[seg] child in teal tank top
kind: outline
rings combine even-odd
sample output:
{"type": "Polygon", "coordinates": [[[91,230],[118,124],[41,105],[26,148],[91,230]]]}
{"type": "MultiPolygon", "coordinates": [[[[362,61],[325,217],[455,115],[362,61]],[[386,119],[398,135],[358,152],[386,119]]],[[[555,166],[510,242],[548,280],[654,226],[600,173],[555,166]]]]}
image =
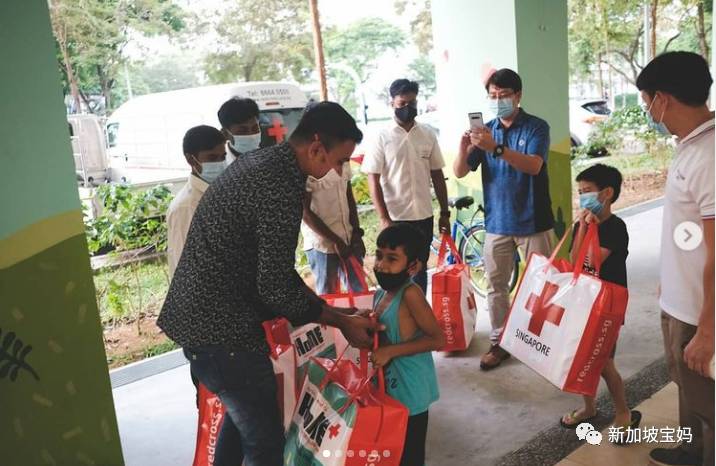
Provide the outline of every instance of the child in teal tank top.
{"type": "Polygon", "coordinates": [[[371,356],[374,366],[384,368],[387,393],[405,405],[409,411],[408,427],[401,466],[423,466],[425,461],[425,447],[429,405],[439,398],[437,378],[431,352],[439,349],[445,345],[444,337],[421,288],[412,282],[411,277],[423,266],[417,258],[422,241],[421,232],[407,224],[396,224],[383,230],[378,237],[374,272],[381,289],[375,294],[374,309],[385,329],[381,334],[380,346],[371,356]]]}

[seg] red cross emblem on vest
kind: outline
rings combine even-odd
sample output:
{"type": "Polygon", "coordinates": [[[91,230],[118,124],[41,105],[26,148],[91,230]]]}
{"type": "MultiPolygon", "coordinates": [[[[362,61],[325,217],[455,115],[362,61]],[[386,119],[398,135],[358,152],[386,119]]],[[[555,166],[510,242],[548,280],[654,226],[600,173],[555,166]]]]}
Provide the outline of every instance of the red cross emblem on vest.
{"type": "Polygon", "coordinates": [[[544,287],[540,295],[530,294],[525,308],[532,313],[528,326],[528,330],[532,333],[538,336],[541,334],[545,321],[548,321],[559,327],[565,308],[550,302],[560,288],[555,283],[546,282],[544,287]]]}
{"type": "Polygon", "coordinates": [[[267,134],[275,138],[277,143],[280,143],[284,141],[284,137],[287,133],[287,129],[283,126],[281,122],[278,118],[274,118],[272,126],[267,129],[267,134]]]}

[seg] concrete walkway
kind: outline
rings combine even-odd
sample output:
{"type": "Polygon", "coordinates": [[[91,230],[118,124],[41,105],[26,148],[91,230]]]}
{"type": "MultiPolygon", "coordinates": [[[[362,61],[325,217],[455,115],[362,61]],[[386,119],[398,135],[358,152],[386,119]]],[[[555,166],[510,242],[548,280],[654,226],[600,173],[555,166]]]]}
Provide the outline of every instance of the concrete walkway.
{"type": "MultiPolygon", "coordinates": [[[[435,466],[452,466],[506,464],[528,464],[515,459],[518,452],[540,433],[554,427],[562,414],[580,406],[581,398],[561,392],[519,362],[510,359],[503,367],[486,373],[479,370],[479,355],[488,349],[488,317],[483,308],[479,314],[477,335],[468,351],[460,356],[435,355],[441,390],[441,399],[431,408],[428,441],[428,464],[435,466]]],[[[126,465],[133,466],[153,465],[162,466],[191,465],[195,440],[196,413],[193,387],[189,379],[188,366],[179,367],[120,387],[113,390],[126,465]]],[[[630,299],[625,325],[619,339],[616,361],[624,378],[628,379],[663,356],[656,291],[657,282],[662,208],[651,205],[630,210],[624,216],[631,237],[628,264],[630,299]]],[[[542,442],[556,460],[530,461],[529,464],[555,464],[577,446],[570,437],[570,442],[542,442]]],[[[648,397],[665,383],[663,368],[658,368],[654,390],[643,398],[648,397]]]]}

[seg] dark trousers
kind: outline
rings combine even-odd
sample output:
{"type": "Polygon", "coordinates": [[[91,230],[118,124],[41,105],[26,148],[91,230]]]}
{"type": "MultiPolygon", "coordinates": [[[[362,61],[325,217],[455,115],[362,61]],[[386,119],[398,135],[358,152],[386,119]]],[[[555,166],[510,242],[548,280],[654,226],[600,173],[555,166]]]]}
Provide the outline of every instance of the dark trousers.
{"type": "Polygon", "coordinates": [[[434,219],[431,217],[423,220],[413,221],[407,221],[395,222],[410,224],[422,233],[422,243],[418,258],[422,262],[423,266],[421,270],[412,280],[425,292],[427,291],[427,265],[430,254],[430,248],[433,237],[434,219]]]}
{"type": "Polygon", "coordinates": [[[425,448],[428,420],[428,410],[423,413],[415,415],[409,417],[403,453],[401,459],[400,466],[424,466],[425,460],[425,448]]]}
{"type": "Polygon", "coordinates": [[[191,371],[209,390],[217,395],[226,408],[226,414],[216,447],[214,466],[239,466],[243,464],[247,466],[283,466],[284,433],[277,402],[277,387],[272,365],[267,355],[256,353],[237,351],[212,346],[199,348],[185,348],[184,353],[191,365],[191,371]]]}

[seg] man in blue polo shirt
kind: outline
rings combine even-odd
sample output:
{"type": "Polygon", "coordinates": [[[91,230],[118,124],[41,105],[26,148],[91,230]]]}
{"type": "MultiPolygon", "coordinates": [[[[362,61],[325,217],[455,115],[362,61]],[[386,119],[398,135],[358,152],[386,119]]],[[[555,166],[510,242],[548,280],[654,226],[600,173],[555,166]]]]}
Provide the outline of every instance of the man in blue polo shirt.
{"type": "Polygon", "coordinates": [[[484,370],[495,368],[511,355],[498,345],[509,307],[509,279],[513,271],[515,250],[519,248],[526,259],[533,252],[549,256],[552,248],[554,220],[551,207],[547,169],[547,159],[550,142],[549,126],[544,120],[529,114],[519,107],[522,95],[522,82],[518,74],[510,69],[500,69],[492,74],[485,85],[489,106],[497,116],[483,127],[463,134],[454,167],[455,174],[459,179],[481,166],[486,225],[486,235],[484,249],[485,270],[488,280],[488,308],[492,326],[490,350],[482,356],[480,367],[484,370]]]}

